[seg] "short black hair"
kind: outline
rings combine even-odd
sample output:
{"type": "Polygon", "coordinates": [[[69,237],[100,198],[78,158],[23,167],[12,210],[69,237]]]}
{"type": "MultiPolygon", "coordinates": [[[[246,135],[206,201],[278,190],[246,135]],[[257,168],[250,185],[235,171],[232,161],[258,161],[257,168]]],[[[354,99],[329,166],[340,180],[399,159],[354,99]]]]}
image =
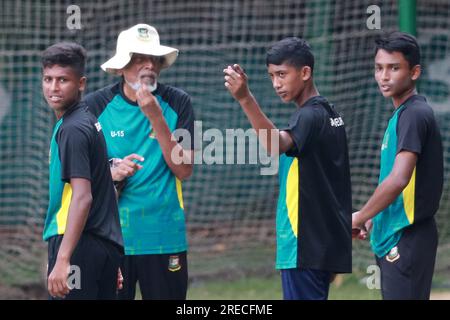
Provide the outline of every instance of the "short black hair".
{"type": "Polygon", "coordinates": [[[296,37],[288,37],[274,44],[268,49],[266,59],[266,63],[267,67],[269,64],[280,65],[286,63],[297,68],[300,68],[304,66],[309,66],[313,72],[314,66],[314,57],[312,53],[311,48],[307,42],[303,39],[296,37]]]}
{"type": "Polygon", "coordinates": [[[409,64],[410,69],[415,66],[420,64],[420,48],[417,41],[415,37],[409,34],[403,32],[395,31],[394,32],[384,33],[379,36],[375,40],[376,47],[375,50],[375,55],[377,54],[378,50],[382,49],[390,53],[394,52],[398,52],[402,53],[409,64]]]}
{"type": "Polygon", "coordinates": [[[50,67],[54,65],[59,65],[63,67],[71,67],[80,77],[85,75],[85,68],[87,55],[86,50],[80,45],[76,43],[66,42],[62,42],[53,45],[47,48],[42,54],[41,62],[43,68],[50,67]]]}

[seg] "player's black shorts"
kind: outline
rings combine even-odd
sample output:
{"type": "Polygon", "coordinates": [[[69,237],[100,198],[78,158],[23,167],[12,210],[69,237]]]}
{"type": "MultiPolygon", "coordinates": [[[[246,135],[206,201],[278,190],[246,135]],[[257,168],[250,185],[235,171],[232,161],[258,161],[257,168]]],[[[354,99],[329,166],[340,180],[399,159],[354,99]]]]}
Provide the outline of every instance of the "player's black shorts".
{"type": "MultiPolygon", "coordinates": [[[[122,255],[120,247],[110,241],[88,233],[83,233],[80,238],[70,260],[71,270],[68,281],[74,287],[64,299],[80,299],[84,300],[99,299],[111,299],[113,300],[117,298],[117,278],[120,262],[122,255]]],[[[48,276],[55,265],[57,256],[63,237],[62,235],[51,237],[48,242],[48,276]]]]}
{"type": "Polygon", "coordinates": [[[135,299],[136,285],[138,281],[143,300],[185,300],[186,298],[188,279],[187,256],[186,252],[179,252],[181,253],[165,254],[131,255],[125,255],[122,260],[121,268],[124,279],[123,285],[123,289],[119,291],[118,298],[124,300],[135,299]]]}
{"type": "Polygon", "coordinates": [[[404,229],[403,234],[397,246],[392,249],[389,254],[382,258],[376,258],[379,267],[381,272],[381,287],[383,299],[393,300],[420,299],[429,299],[434,268],[438,241],[438,237],[436,225],[434,218],[418,223],[404,229]]]}

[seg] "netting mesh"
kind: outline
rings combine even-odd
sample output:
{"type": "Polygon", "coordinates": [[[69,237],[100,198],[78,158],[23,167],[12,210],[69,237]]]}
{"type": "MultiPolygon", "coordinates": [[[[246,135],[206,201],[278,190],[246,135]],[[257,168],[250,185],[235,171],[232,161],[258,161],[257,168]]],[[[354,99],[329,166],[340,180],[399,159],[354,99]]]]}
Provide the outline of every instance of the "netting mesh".
{"type": "MultiPolygon", "coordinates": [[[[381,7],[381,26],[384,31],[397,29],[397,1],[293,1],[254,0],[250,1],[122,1],[116,0],[76,1],[81,10],[82,30],[69,30],[66,25],[68,7],[74,1],[27,1],[1,0],[0,8],[0,282],[18,285],[39,281],[46,258],[46,250],[41,235],[48,198],[48,148],[54,117],[42,98],[40,83],[40,52],[48,46],[61,40],[76,41],[88,50],[88,91],[96,90],[117,80],[102,71],[98,66],[112,55],[119,31],[138,23],[147,23],[157,27],[163,44],[179,48],[181,53],[175,65],[162,73],[161,81],[182,88],[192,96],[196,118],[202,121],[203,129],[250,128],[243,113],[224,88],[222,69],[231,63],[239,63],[245,67],[250,79],[250,87],[268,115],[278,126],[283,127],[295,106],[281,104],[271,86],[265,66],[265,53],[268,45],[287,36],[303,36],[310,42],[316,57],[315,79],[321,94],[327,96],[342,114],[347,126],[350,151],[354,209],[360,208],[377,185],[380,143],[391,111],[390,102],[380,96],[373,77],[373,39],[379,31],[366,29],[367,6],[375,4],[381,7]]],[[[275,244],[275,211],[277,195],[277,176],[261,176],[259,165],[203,165],[195,165],[194,175],[184,185],[190,247],[191,277],[269,272],[273,271],[275,244]]],[[[440,241],[437,268],[438,273],[448,272],[450,264],[449,188],[450,150],[450,5],[444,0],[418,1],[417,6],[418,39],[423,49],[424,74],[420,83],[420,90],[435,109],[443,137],[445,157],[445,186],[439,214],[440,241]]],[[[354,255],[354,268],[363,270],[374,261],[367,244],[356,243],[354,255]]]]}

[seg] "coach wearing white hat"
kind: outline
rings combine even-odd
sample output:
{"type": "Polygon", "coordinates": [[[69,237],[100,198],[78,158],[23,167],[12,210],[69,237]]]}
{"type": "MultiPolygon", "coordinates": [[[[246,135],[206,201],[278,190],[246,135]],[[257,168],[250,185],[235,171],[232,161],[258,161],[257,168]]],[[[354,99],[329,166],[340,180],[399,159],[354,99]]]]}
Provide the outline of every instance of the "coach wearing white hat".
{"type": "Polygon", "coordinates": [[[175,61],[178,55],[178,49],[161,45],[158,32],[154,27],[144,24],[138,24],[129,29],[121,32],[117,40],[116,54],[110,59],[100,66],[104,71],[116,74],[130,62],[132,54],[136,53],[158,57],[165,57],[164,62],[161,67],[166,68],[172,65],[175,61]]]}
{"type": "Polygon", "coordinates": [[[162,69],[170,67],[178,57],[177,49],[160,44],[159,34],[155,28],[146,24],[139,24],[119,33],[115,55],[100,66],[104,71],[120,76],[119,81],[85,97],[89,109],[98,117],[107,144],[108,156],[112,165],[111,170],[112,177],[119,192],[119,209],[125,248],[125,254],[121,269],[124,277],[123,289],[119,291],[119,299],[134,299],[136,285],[138,281],[143,299],[185,299],[187,290],[187,245],[184,208],[181,182],[192,174],[193,144],[194,115],[189,95],[180,89],[160,83],[158,79],[162,69]],[[183,139],[173,131],[184,128],[183,139]]]}

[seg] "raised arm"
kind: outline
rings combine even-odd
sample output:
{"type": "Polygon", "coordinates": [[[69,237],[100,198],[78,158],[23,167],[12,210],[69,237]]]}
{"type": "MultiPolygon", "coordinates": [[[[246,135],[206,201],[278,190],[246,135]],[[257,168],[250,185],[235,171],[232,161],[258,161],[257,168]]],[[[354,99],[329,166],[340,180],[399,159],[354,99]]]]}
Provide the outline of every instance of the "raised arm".
{"type": "Polygon", "coordinates": [[[269,154],[275,156],[284,153],[293,147],[294,143],[290,133],[277,129],[270,119],[263,112],[248,87],[248,78],[244,71],[238,64],[234,64],[233,67],[229,66],[222,71],[225,73],[225,86],[233,97],[241,106],[249,121],[256,132],[260,141],[269,154]],[[273,145],[274,141],[279,146],[273,145]],[[274,135],[274,139],[271,139],[271,135],[274,135]],[[260,134],[264,132],[266,134],[260,134]]]}

